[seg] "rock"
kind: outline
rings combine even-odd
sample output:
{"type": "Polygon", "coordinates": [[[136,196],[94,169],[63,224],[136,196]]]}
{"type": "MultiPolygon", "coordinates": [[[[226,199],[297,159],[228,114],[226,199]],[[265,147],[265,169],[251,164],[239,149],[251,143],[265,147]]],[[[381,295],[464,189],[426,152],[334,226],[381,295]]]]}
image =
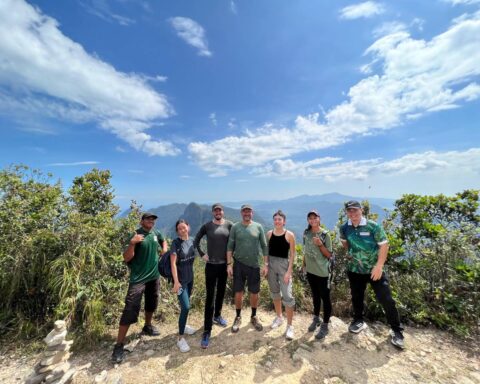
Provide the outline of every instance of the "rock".
{"type": "Polygon", "coordinates": [[[54,324],[54,329],[58,332],[63,332],[66,328],[66,322],[63,320],[56,320],[54,324]]]}
{"type": "Polygon", "coordinates": [[[38,373],[40,374],[33,373],[33,374],[26,378],[25,380],[25,384],[37,384],[43,381],[44,379],[47,375],[47,373],[38,373]]]}
{"type": "Polygon", "coordinates": [[[90,368],[92,364],[91,362],[88,363],[83,365],[76,368],[77,370],[78,371],[90,368]]]}
{"type": "Polygon", "coordinates": [[[65,384],[70,383],[70,382],[73,378],[74,374],[76,373],[76,369],[75,368],[71,368],[70,370],[66,372],[64,376],[56,383],[59,384],[65,384]]]}
{"type": "Polygon", "coordinates": [[[221,361],[219,365],[219,368],[223,369],[224,368],[228,365],[227,364],[225,361],[221,361]]]}
{"type": "Polygon", "coordinates": [[[71,345],[73,344],[73,340],[68,340],[70,341],[63,341],[62,343],[49,347],[48,347],[46,351],[62,351],[69,350],[71,345]]]}
{"type": "Polygon", "coordinates": [[[58,365],[59,364],[52,364],[54,365],[44,366],[43,366],[39,369],[38,370],[39,373],[49,373],[55,369],[58,365]]]}
{"type": "Polygon", "coordinates": [[[112,377],[108,382],[108,384],[123,384],[123,380],[121,376],[120,375],[116,375],[112,377]]]}
{"type": "Polygon", "coordinates": [[[124,349],[132,353],[137,346],[140,341],[140,339],[135,339],[137,340],[134,340],[130,343],[125,346],[124,349]]]}
{"type": "Polygon", "coordinates": [[[105,370],[103,370],[103,371],[95,376],[94,381],[96,383],[102,383],[106,381],[108,374],[109,373],[105,370]]]}
{"type": "Polygon", "coordinates": [[[45,379],[47,383],[51,383],[57,379],[61,378],[71,367],[71,364],[67,362],[64,363],[59,365],[53,369],[45,379]]]}
{"type": "Polygon", "coordinates": [[[146,357],[150,357],[154,355],[155,351],[151,349],[150,349],[146,351],[145,354],[146,357]]]}
{"type": "Polygon", "coordinates": [[[270,368],[272,367],[272,362],[271,361],[268,361],[265,363],[265,367],[270,368]]]}
{"type": "Polygon", "coordinates": [[[47,366],[56,364],[60,362],[65,361],[69,358],[70,354],[67,350],[62,352],[58,352],[56,355],[43,359],[40,364],[43,366],[47,366]]]}
{"type": "Polygon", "coordinates": [[[411,372],[411,376],[415,378],[416,380],[420,380],[422,376],[421,375],[420,373],[413,371],[411,372]]]}
{"type": "Polygon", "coordinates": [[[57,332],[56,330],[52,330],[45,338],[44,341],[47,345],[49,347],[55,346],[61,344],[64,340],[67,334],[67,331],[65,330],[61,332],[57,332]]]}
{"type": "Polygon", "coordinates": [[[301,348],[309,352],[312,352],[313,351],[312,347],[311,347],[308,345],[304,343],[303,343],[299,345],[299,348],[301,348]]]}
{"type": "Polygon", "coordinates": [[[424,357],[426,356],[426,352],[422,351],[421,350],[420,354],[423,358],[424,357]]]}

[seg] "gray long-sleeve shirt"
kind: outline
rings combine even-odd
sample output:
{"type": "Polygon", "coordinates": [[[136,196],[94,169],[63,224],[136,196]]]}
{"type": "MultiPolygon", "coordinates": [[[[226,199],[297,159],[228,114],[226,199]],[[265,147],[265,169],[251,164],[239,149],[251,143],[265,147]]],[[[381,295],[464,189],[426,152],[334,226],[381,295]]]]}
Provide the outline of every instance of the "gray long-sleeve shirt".
{"type": "Polygon", "coordinates": [[[205,255],[205,254],[200,245],[201,240],[205,235],[207,238],[207,252],[209,259],[208,263],[215,264],[222,264],[226,263],[226,259],[227,245],[230,231],[232,227],[233,223],[227,220],[222,224],[216,224],[212,221],[208,222],[203,225],[195,236],[194,245],[201,257],[205,255]]]}

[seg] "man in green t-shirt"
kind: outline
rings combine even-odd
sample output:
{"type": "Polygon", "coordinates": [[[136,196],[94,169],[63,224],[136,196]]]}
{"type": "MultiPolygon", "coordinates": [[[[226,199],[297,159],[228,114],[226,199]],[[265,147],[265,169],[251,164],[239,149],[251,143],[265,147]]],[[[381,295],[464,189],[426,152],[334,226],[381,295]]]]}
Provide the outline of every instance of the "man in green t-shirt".
{"type": "Polygon", "coordinates": [[[348,254],[347,272],[350,284],[354,318],[348,329],[353,333],[358,333],[368,327],[363,320],[364,298],[367,282],[371,285],[376,295],[386,314],[387,320],[392,330],[391,343],[399,348],[404,349],[404,339],[396,304],[391,294],[387,277],[383,271],[383,267],[388,255],[388,241],[383,228],[375,222],[363,217],[361,203],[351,200],[344,205],[349,220],[340,227],[340,239],[348,254]]]}
{"type": "Polygon", "coordinates": [[[241,208],[242,221],[234,224],[231,228],[227,248],[227,272],[230,278],[233,276],[233,287],[235,294],[236,317],[231,331],[235,333],[239,330],[241,323],[241,312],[245,282],[247,282],[248,289],[250,296],[250,303],[252,312],[251,317],[251,323],[257,331],[261,331],[263,328],[256,315],[258,303],[260,287],[260,260],[263,255],[264,262],[263,275],[266,278],[268,271],[268,250],[264,230],[262,225],[253,221],[253,209],[249,204],[245,204],[241,208]],[[232,269],[232,260],[235,260],[234,264],[232,269]]]}
{"type": "Polygon", "coordinates": [[[112,356],[113,363],[119,363],[123,360],[124,354],[124,341],[130,325],[137,322],[140,309],[142,296],[145,296],[145,324],[142,330],[144,334],[155,336],[159,334],[158,330],[151,324],[153,315],[158,305],[159,283],[159,277],[158,264],[159,250],[164,254],[167,250],[167,244],[161,233],[154,228],[157,217],[155,214],[147,212],[141,216],[140,226],[130,238],[123,255],[124,260],[128,265],[130,269],[130,275],[128,291],[126,296],[124,309],[121,317],[117,340],[112,356]]]}

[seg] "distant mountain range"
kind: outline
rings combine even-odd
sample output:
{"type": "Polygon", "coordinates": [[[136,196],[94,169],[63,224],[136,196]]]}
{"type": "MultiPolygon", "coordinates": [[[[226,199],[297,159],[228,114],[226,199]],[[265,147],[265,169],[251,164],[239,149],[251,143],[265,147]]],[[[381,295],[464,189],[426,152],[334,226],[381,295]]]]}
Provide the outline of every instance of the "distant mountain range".
{"type": "MultiPolygon", "coordinates": [[[[331,193],[320,195],[303,195],[283,200],[267,201],[223,202],[226,219],[235,222],[241,220],[239,208],[243,203],[250,203],[254,209],[254,220],[262,224],[266,230],[272,229],[272,216],[279,208],[287,215],[287,227],[295,233],[299,240],[307,224],[306,215],[310,209],[316,209],[321,216],[321,221],[328,229],[333,230],[338,220],[339,213],[343,208],[344,202],[351,200],[370,201],[371,212],[379,214],[379,221],[385,217],[384,209],[393,210],[395,199],[372,198],[349,196],[336,193],[331,193]]],[[[160,206],[147,209],[158,215],[157,228],[169,237],[176,237],[175,228],[175,222],[181,218],[189,221],[192,236],[196,234],[202,224],[212,219],[211,212],[211,205],[199,204],[193,202],[188,204],[178,203],[160,206]]],[[[127,209],[121,216],[129,214],[127,209]]]]}

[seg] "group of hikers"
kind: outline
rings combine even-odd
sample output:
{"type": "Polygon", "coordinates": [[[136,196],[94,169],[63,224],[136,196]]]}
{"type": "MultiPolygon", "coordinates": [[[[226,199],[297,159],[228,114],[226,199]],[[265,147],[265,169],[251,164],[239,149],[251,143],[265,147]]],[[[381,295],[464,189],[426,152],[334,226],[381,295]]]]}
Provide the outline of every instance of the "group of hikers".
{"type": "MultiPolygon", "coordinates": [[[[230,331],[237,334],[242,322],[242,305],[245,286],[248,290],[251,310],[250,322],[256,331],[263,331],[263,326],[257,316],[261,276],[267,278],[276,314],[270,328],[279,328],[284,322],[282,303],[285,307],[286,327],[285,336],[288,341],[294,339],[293,319],[295,302],[292,292],[292,278],[293,266],[296,255],[294,234],[285,228],[286,215],[280,210],[273,214],[273,229],[265,233],[262,225],[253,220],[253,207],[246,203],[240,210],[242,220],[235,224],[225,219],[223,205],[218,203],[212,206],[212,220],[203,225],[193,239],[190,235],[190,226],[186,220],[181,219],[176,222],[177,237],[171,244],[169,252],[173,290],[177,294],[181,310],[179,316],[177,346],[182,353],[191,350],[184,336],[193,334],[196,330],[187,324],[194,279],[193,266],[196,250],[205,263],[206,296],[204,314],[204,325],[200,348],[208,348],[213,324],[227,328],[228,322],[221,314],[228,277],[233,279],[234,303],[237,312],[230,331]],[[201,240],[206,237],[206,253],[201,244],[201,240]]],[[[353,310],[353,320],[348,328],[351,333],[358,333],[368,327],[363,318],[365,287],[370,284],[384,310],[391,329],[391,343],[399,348],[404,348],[404,338],[398,312],[383,268],[388,252],[387,238],[381,225],[364,217],[361,204],[357,201],[348,201],[344,207],[349,220],[340,227],[340,239],[347,252],[347,273],[350,284],[353,310]]],[[[141,332],[150,336],[159,335],[159,331],[152,323],[152,317],[158,305],[159,291],[159,254],[167,254],[167,242],[160,232],[155,229],[156,215],[147,211],[141,216],[140,226],[130,238],[124,252],[123,256],[130,269],[130,281],[117,337],[112,356],[112,362],[119,363],[124,359],[124,342],[130,325],[137,322],[142,299],[144,295],[145,324],[141,332]]],[[[327,336],[332,309],[330,294],[330,281],[333,253],[332,242],[328,230],[321,227],[320,216],[315,209],[307,213],[308,226],[303,233],[304,256],[302,265],[311,289],[313,304],[313,319],[308,328],[308,332],[316,332],[315,339],[322,339],[327,336]],[[323,319],[319,316],[323,301],[323,319]]]]}

